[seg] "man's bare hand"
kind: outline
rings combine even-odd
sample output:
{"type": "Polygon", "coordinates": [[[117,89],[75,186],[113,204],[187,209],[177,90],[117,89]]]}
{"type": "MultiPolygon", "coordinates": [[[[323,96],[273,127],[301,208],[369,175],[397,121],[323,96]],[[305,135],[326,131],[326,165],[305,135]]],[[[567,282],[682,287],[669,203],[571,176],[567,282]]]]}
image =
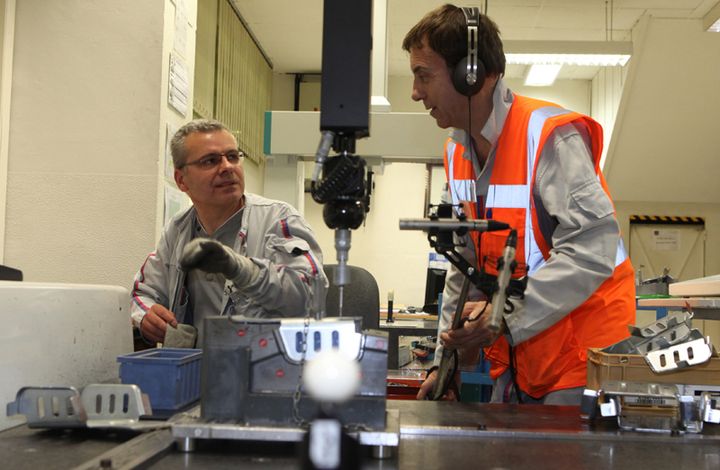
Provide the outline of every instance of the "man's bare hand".
{"type": "Polygon", "coordinates": [[[144,338],[152,342],[159,343],[164,341],[167,325],[168,323],[175,328],[178,324],[174,314],[162,305],[158,304],[154,304],[147,312],[140,324],[141,333],[144,338]]]}
{"type": "Polygon", "coordinates": [[[495,332],[487,328],[487,323],[492,307],[491,303],[479,302],[467,302],[462,316],[466,316],[466,312],[469,304],[472,304],[472,310],[467,316],[468,319],[461,328],[444,332],[440,336],[444,346],[452,349],[476,347],[479,346],[485,347],[494,343],[504,331],[495,332]]]}
{"type": "Polygon", "coordinates": [[[462,318],[466,318],[470,316],[474,312],[480,312],[487,303],[484,301],[467,301],[464,305],[462,314],[462,318]]]}
{"type": "MultiPolygon", "coordinates": [[[[423,400],[432,393],[434,387],[437,380],[437,370],[433,370],[428,376],[421,386],[419,391],[415,398],[418,400],[423,400]]],[[[447,401],[457,401],[456,395],[453,389],[449,387],[445,395],[440,400],[447,401]]]]}
{"type": "Polygon", "coordinates": [[[428,375],[425,380],[421,385],[416,397],[417,400],[423,400],[432,392],[435,383],[437,379],[437,369],[428,375]]]}

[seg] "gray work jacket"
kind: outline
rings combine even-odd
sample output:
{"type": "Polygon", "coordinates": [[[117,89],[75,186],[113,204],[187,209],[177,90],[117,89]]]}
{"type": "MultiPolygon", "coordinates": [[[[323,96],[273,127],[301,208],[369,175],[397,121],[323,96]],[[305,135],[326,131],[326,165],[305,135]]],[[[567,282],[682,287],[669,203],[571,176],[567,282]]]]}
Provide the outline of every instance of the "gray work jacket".
{"type": "MultiPolygon", "coordinates": [[[[258,277],[250,284],[239,290],[226,283],[222,298],[222,305],[217,306],[217,314],[240,314],[251,317],[303,317],[310,307],[324,303],[328,282],[323,271],[321,250],[310,227],[293,207],[285,203],[246,193],[241,225],[233,247],[235,251],[250,258],[260,269],[258,277]]],[[[180,323],[185,318],[189,297],[184,293],[185,273],[179,268],[179,259],[185,246],[193,238],[193,228],[196,218],[195,209],[191,207],[168,223],[154,252],[149,255],[135,277],[132,290],[131,317],[134,324],[138,325],[152,304],[158,303],[172,310],[180,323]]],[[[195,318],[196,326],[200,319],[195,318]]]]}

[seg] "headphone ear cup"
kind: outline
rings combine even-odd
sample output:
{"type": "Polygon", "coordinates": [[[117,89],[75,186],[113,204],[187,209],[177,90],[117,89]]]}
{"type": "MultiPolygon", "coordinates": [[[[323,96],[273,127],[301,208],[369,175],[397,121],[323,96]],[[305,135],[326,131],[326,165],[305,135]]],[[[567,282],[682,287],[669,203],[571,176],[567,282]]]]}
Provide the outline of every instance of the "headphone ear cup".
{"type": "Polygon", "coordinates": [[[467,96],[471,96],[480,91],[485,80],[485,70],[483,62],[478,59],[477,68],[477,81],[472,85],[468,85],[466,78],[467,78],[467,57],[463,57],[456,65],[453,71],[452,80],[454,87],[458,93],[467,96]]]}

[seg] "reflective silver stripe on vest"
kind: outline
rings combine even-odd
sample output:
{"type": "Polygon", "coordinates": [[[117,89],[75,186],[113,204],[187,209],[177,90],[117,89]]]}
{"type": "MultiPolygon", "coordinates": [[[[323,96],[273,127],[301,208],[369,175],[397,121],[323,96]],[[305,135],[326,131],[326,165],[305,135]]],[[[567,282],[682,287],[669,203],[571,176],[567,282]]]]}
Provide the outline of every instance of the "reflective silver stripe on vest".
{"type": "Polygon", "coordinates": [[[491,185],[488,190],[487,207],[525,209],[525,228],[524,245],[525,261],[528,268],[528,274],[532,274],[543,266],[545,262],[543,255],[537,244],[533,228],[530,199],[532,195],[530,193],[534,165],[542,129],[547,118],[556,115],[568,113],[569,111],[555,107],[543,107],[532,112],[528,125],[527,142],[527,150],[526,185],[491,185]]]}
{"type": "Polygon", "coordinates": [[[529,197],[529,185],[489,185],[486,201],[486,207],[505,208],[516,208],[520,209],[527,208],[529,197]]]}
{"type": "Polygon", "coordinates": [[[454,204],[457,204],[461,201],[467,201],[474,202],[476,198],[476,188],[475,181],[471,180],[453,180],[449,184],[454,204]]]}
{"type": "MultiPolygon", "coordinates": [[[[569,113],[571,111],[556,107],[543,107],[534,111],[531,116],[528,127],[528,185],[530,185],[535,161],[537,154],[539,141],[545,122],[548,118],[569,113]]],[[[627,253],[621,236],[618,240],[615,265],[616,267],[623,263],[627,258],[627,253]]],[[[544,258],[540,255],[542,261],[539,265],[533,262],[530,258],[536,255],[533,249],[529,252],[527,264],[530,268],[530,272],[532,272],[544,264],[544,258]]],[[[527,239],[532,238],[532,245],[536,246],[534,232],[532,237],[526,236],[526,248],[528,245],[527,239]]],[[[532,232],[532,226],[531,219],[528,225],[531,228],[525,232],[532,232]]]]}
{"type": "Polygon", "coordinates": [[[616,255],[616,260],[615,265],[616,267],[623,263],[627,258],[627,253],[625,249],[622,237],[619,237],[618,241],[618,245],[616,255]]]}
{"type": "Polygon", "coordinates": [[[477,196],[476,193],[476,183],[474,179],[455,179],[454,160],[454,156],[456,148],[456,143],[451,141],[447,145],[445,150],[447,155],[449,180],[448,184],[453,204],[457,205],[462,201],[466,201],[475,202],[477,196]]]}
{"type": "MultiPolygon", "coordinates": [[[[545,123],[548,118],[571,112],[562,108],[551,106],[535,109],[531,114],[528,126],[527,143],[527,186],[533,187],[532,177],[542,131],[545,123]]],[[[543,255],[537,244],[532,221],[532,215],[530,209],[530,198],[533,196],[529,193],[527,202],[528,208],[526,215],[526,227],[525,246],[526,260],[529,270],[530,275],[539,269],[546,263],[543,255]]]]}
{"type": "Polygon", "coordinates": [[[549,117],[569,113],[565,109],[554,107],[544,107],[532,111],[528,126],[527,137],[527,150],[526,185],[491,185],[488,190],[487,207],[525,209],[525,228],[524,245],[525,261],[528,267],[528,274],[532,274],[543,266],[545,262],[543,255],[537,244],[533,228],[530,202],[533,170],[541,134],[545,122],[549,117]]]}

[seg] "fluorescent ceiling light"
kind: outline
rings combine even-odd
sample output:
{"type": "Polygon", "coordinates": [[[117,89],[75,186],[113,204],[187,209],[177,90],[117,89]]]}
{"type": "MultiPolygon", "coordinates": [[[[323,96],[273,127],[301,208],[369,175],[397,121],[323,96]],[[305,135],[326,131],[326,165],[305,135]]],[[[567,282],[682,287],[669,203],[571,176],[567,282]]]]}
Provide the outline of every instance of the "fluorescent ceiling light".
{"type": "Polygon", "coordinates": [[[624,66],[630,58],[630,55],[612,54],[522,54],[506,53],[506,62],[509,64],[526,64],[530,65],[537,64],[553,64],[566,65],[589,66],[624,66]]]}
{"type": "Polygon", "coordinates": [[[535,64],[530,67],[524,83],[527,86],[548,86],[553,84],[562,66],[559,64],[535,64]]]}
{"type": "Polygon", "coordinates": [[[710,32],[720,32],[720,19],[718,19],[707,28],[707,31],[710,32]]]}
{"type": "Polygon", "coordinates": [[[632,42],[590,41],[514,41],[510,40],[504,42],[504,46],[507,64],[514,64],[528,65],[537,64],[554,64],[584,66],[624,66],[630,58],[632,53],[632,42]]]}

